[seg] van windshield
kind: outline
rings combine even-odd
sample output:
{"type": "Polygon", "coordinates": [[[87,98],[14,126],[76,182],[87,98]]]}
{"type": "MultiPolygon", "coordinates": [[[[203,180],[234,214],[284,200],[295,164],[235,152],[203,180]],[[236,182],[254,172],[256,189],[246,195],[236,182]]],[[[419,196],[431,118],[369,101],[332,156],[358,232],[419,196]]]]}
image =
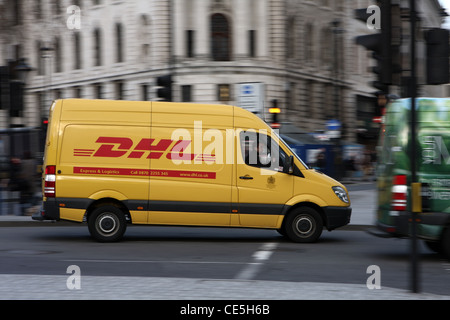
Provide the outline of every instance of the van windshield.
{"type": "Polygon", "coordinates": [[[296,157],[305,168],[309,170],[310,168],[290,147],[281,137],[275,130],[271,131],[277,136],[279,140],[291,153],[292,154],[296,157]]]}

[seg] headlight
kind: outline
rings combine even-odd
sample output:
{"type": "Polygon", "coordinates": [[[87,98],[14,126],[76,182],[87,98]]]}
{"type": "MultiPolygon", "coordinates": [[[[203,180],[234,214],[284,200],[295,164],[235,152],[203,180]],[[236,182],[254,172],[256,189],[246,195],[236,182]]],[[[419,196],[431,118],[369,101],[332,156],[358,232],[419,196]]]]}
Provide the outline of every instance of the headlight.
{"type": "Polygon", "coordinates": [[[344,188],[343,188],[339,186],[334,186],[332,188],[337,197],[342,201],[346,203],[349,203],[349,201],[347,193],[344,188]]]}

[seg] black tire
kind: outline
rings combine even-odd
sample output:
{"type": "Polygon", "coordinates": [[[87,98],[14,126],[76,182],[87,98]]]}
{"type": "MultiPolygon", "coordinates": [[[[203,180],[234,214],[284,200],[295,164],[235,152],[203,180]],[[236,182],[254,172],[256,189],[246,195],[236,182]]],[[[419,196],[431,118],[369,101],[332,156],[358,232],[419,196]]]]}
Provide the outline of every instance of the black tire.
{"type": "Polygon", "coordinates": [[[323,228],[323,220],[321,216],[315,209],[308,207],[299,207],[290,212],[286,218],[285,224],[284,226],[286,235],[291,241],[299,243],[309,243],[316,242],[322,234],[323,228]]]}
{"type": "Polygon", "coordinates": [[[284,237],[286,237],[286,235],[285,228],[279,228],[281,229],[276,229],[277,232],[284,237]]]}
{"type": "Polygon", "coordinates": [[[448,226],[444,229],[443,234],[441,240],[441,244],[442,252],[449,261],[450,259],[450,226],[448,226]]]}
{"type": "Polygon", "coordinates": [[[88,228],[91,235],[94,239],[100,242],[113,242],[121,240],[126,230],[126,220],[125,215],[121,209],[112,205],[105,205],[97,208],[91,213],[88,219],[88,228]]]}
{"type": "Polygon", "coordinates": [[[424,241],[424,242],[428,248],[432,251],[436,253],[442,253],[442,245],[441,241],[426,241],[428,240],[424,241]]]}

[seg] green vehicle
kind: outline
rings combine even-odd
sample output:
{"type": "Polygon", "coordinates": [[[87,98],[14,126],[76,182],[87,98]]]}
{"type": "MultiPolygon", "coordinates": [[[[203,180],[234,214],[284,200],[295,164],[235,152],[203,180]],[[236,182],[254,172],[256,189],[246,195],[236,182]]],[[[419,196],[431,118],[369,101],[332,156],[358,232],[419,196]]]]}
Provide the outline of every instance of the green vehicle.
{"type": "MultiPolygon", "coordinates": [[[[418,213],[417,228],[417,234],[419,238],[424,240],[431,250],[445,254],[450,259],[450,98],[418,98],[416,103],[417,117],[417,135],[416,154],[417,182],[422,183],[422,213],[418,213]]],[[[411,99],[399,99],[389,104],[386,111],[378,152],[378,165],[377,170],[378,186],[377,231],[383,231],[377,235],[399,237],[409,237],[411,228],[411,188],[410,149],[411,145],[410,122],[411,99]]]]}

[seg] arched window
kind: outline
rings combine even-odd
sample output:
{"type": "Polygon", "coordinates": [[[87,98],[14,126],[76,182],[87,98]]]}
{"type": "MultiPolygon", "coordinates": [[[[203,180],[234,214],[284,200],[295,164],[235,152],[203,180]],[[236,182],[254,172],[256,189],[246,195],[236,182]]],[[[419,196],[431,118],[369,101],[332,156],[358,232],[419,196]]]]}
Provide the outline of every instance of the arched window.
{"type": "Polygon", "coordinates": [[[101,30],[98,28],[97,27],[94,31],[94,64],[95,66],[99,66],[102,65],[102,47],[101,30]]]}
{"type": "Polygon", "coordinates": [[[211,16],[211,47],[212,59],[215,61],[231,61],[231,29],[227,18],[222,14],[216,13],[211,16]]]}

